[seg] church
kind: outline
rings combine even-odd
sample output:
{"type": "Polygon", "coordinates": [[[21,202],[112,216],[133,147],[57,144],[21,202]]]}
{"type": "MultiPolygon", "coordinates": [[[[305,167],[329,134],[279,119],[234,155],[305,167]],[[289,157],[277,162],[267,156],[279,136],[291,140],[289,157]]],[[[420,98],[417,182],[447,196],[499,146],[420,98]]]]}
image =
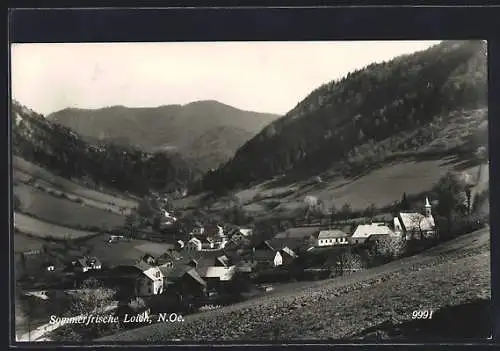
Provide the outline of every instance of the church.
{"type": "Polygon", "coordinates": [[[432,213],[432,206],[428,198],[426,198],[423,213],[415,212],[400,212],[393,220],[394,229],[395,233],[400,235],[404,240],[416,240],[436,238],[438,233],[432,213]]]}

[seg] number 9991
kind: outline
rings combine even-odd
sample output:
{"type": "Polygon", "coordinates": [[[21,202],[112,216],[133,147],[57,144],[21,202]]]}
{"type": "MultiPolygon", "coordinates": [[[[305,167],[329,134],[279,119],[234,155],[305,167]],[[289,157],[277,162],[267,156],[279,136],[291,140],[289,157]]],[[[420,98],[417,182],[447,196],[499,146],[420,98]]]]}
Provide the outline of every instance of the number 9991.
{"type": "Polygon", "coordinates": [[[431,319],[433,314],[433,311],[431,310],[416,310],[412,312],[412,319],[431,319]]]}

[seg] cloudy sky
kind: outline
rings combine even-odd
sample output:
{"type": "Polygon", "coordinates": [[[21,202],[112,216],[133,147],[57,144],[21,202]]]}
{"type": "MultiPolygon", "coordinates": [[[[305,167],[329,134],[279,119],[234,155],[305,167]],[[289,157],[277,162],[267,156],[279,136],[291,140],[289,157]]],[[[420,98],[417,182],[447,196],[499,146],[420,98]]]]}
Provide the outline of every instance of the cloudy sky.
{"type": "Polygon", "coordinates": [[[399,55],[419,51],[439,42],[436,41],[413,41],[359,42],[223,42],[201,43],[108,43],[91,44],[85,43],[65,44],[13,44],[11,53],[12,93],[13,98],[40,113],[47,114],[68,107],[97,108],[115,105],[134,107],[150,107],[171,104],[183,104],[199,100],[216,100],[244,110],[284,114],[316,88],[325,83],[343,76],[349,72],[375,62],[385,61],[399,55]]]}

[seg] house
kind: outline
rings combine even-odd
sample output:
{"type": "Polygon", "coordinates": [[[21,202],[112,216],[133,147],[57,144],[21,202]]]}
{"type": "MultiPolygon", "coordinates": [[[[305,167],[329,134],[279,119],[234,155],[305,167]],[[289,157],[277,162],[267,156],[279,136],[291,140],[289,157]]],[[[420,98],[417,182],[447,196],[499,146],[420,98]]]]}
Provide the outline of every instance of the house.
{"type": "Polygon", "coordinates": [[[225,237],[224,228],[222,225],[218,224],[208,224],[204,226],[204,235],[214,237],[225,237]]]}
{"type": "Polygon", "coordinates": [[[204,233],[205,228],[202,226],[198,224],[191,230],[191,235],[196,236],[203,235],[204,233]]]}
{"type": "Polygon", "coordinates": [[[103,267],[102,266],[101,262],[95,257],[85,257],[78,259],[75,261],[73,261],[73,266],[75,271],[85,273],[91,270],[99,270],[103,267]]]}
{"type": "Polygon", "coordinates": [[[272,246],[270,242],[266,240],[253,248],[252,251],[252,259],[255,264],[263,266],[272,266],[277,267],[287,263],[292,259],[293,255],[291,249],[283,250],[277,250],[272,246]]]}
{"type": "Polygon", "coordinates": [[[232,231],[232,233],[230,235],[231,241],[238,243],[243,240],[245,239],[249,239],[252,235],[253,233],[253,229],[243,228],[239,228],[239,229],[232,231]]]}
{"type": "Polygon", "coordinates": [[[357,227],[350,239],[351,244],[363,244],[369,237],[374,235],[381,236],[394,236],[395,234],[388,226],[383,223],[373,223],[369,224],[362,224],[357,227]]]}
{"type": "Polygon", "coordinates": [[[111,235],[109,240],[108,241],[109,243],[113,243],[124,239],[124,236],[120,235],[111,235]]]}
{"type": "Polygon", "coordinates": [[[286,245],[285,247],[278,251],[281,257],[281,263],[282,265],[286,265],[290,263],[298,257],[296,253],[288,247],[286,245]]]}
{"type": "Polygon", "coordinates": [[[312,235],[314,242],[316,247],[324,247],[340,245],[344,245],[348,244],[348,235],[343,231],[336,229],[331,230],[322,230],[312,235]]]}
{"type": "Polygon", "coordinates": [[[254,262],[259,263],[266,263],[266,264],[273,261],[276,255],[276,251],[269,241],[266,240],[257,245],[258,246],[253,247],[252,252],[252,258],[254,262]]]}
{"type": "Polygon", "coordinates": [[[423,214],[418,212],[402,212],[398,213],[397,217],[394,217],[394,231],[399,235],[406,240],[433,238],[437,236],[438,233],[432,213],[432,206],[430,203],[427,197],[424,205],[423,214]]]}
{"type": "Polygon", "coordinates": [[[173,264],[182,259],[182,255],[180,252],[170,249],[164,253],[157,258],[157,262],[159,266],[166,264],[167,262],[171,262],[173,264]]]}
{"type": "Polygon", "coordinates": [[[231,281],[236,273],[236,267],[225,254],[214,258],[212,257],[203,258],[198,261],[198,265],[197,270],[202,278],[208,281],[212,280],[221,281],[231,281]]]}
{"type": "Polygon", "coordinates": [[[172,214],[166,210],[164,209],[161,210],[162,215],[161,222],[162,225],[169,225],[174,224],[177,220],[177,218],[172,214]]]}
{"type": "Polygon", "coordinates": [[[183,249],[185,245],[184,241],[182,240],[177,240],[175,244],[175,248],[181,250],[179,249],[183,249]]]}
{"type": "Polygon", "coordinates": [[[139,275],[136,280],[135,285],[136,294],[139,296],[147,296],[158,295],[163,293],[164,283],[164,276],[162,272],[159,267],[152,266],[143,261],[139,261],[134,265],[142,274],[139,275]]]}
{"type": "Polygon", "coordinates": [[[196,269],[188,265],[182,264],[178,264],[169,272],[165,279],[165,288],[174,290],[181,294],[181,296],[189,297],[192,296],[205,296],[207,283],[199,274],[196,269]]]}
{"type": "Polygon", "coordinates": [[[203,245],[201,240],[196,237],[193,237],[187,242],[184,248],[185,250],[190,251],[201,251],[203,245]]]}

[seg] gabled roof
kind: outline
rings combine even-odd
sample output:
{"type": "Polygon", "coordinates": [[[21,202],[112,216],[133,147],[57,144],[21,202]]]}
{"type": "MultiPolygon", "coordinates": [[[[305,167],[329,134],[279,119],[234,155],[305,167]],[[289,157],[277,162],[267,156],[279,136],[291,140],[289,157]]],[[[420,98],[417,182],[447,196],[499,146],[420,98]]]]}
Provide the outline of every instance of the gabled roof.
{"type": "Polygon", "coordinates": [[[219,263],[223,266],[227,267],[228,266],[230,265],[230,261],[228,257],[225,255],[223,255],[216,258],[216,264],[219,263]]]}
{"type": "Polygon", "coordinates": [[[374,234],[381,235],[393,235],[394,233],[387,225],[380,223],[373,223],[371,224],[366,224],[358,225],[355,231],[351,237],[353,239],[365,239],[374,234]]]}
{"type": "Polygon", "coordinates": [[[434,219],[432,215],[427,217],[421,214],[416,212],[410,213],[405,213],[401,212],[398,217],[400,218],[400,222],[403,227],[406,231],[423,230],[432,230],[435,228],[435,224],[434,219]]]}
{"type": "Polygon", "coordinates": [[[291,257],[297,257],[296,253],[288,247],[286,246],[279,251],[281,251],[285,253],[287,255],[291,257]]]}
{"type": "Polygon", "coordinates": [[[101,263],[97,258],[98,257],[85,257],[77,259],[77,262],[83,267],[92,267],[91,263],[92,261],[94,266],[98,266],[102,264],[101,263]]]}
{"type": "Polygon", "coordinates": [[[269,250],[274,252],[275,250],[268,240],[266,240],[255,246],[255,250],[269,250]]]}
{"type": "Polygon", "coordinates": [[[205,286],[207,285],[206,281],[202,278],[196,270],[197,269],[192,268],[191,269],[186,271],[186,274],[193,278],[196,282],[197,281],[200,285],[205,286]]]}
{"type": "Polygon", "coordinates": [[[144,272],[152,268],[152,266],[148,264],[144,261],[142,260],[138,260],[133,266],[139,269],[140,271],[144,272]]]}
{"type": "Polygon", "coordinates": [[[143,274],[147,276],[148,278],[152,280],[163,279],[164,277],[163,273],[162,272],[159,268],[160,267],[149,267],[151,268],[143,272],[143,274]],[[158,273],[158,277],[157,275],[158,273]]]}
{"type": "Polygon", "coordinates": [[[206,267],[197,270],[202,278],[218,278],[222,280],[231,280],[236,272],[236,267],[237,266],[234,265],[227,267],[206,267]]]}
{"type": "Polygon", "coordinates": [[[248,236],[252,235],[253,231],[253,229],[245,228],[240,228],[239,230],[239,234],[240,233],[244,236],[248,236]]]}
{"type": "Polygon", "coordinates": [[[312,235],[316,239],[324,239],[341,238],[349,236],[341,230],[334,229],[332,230],[322,230],[317,232],[312,235]]]}

